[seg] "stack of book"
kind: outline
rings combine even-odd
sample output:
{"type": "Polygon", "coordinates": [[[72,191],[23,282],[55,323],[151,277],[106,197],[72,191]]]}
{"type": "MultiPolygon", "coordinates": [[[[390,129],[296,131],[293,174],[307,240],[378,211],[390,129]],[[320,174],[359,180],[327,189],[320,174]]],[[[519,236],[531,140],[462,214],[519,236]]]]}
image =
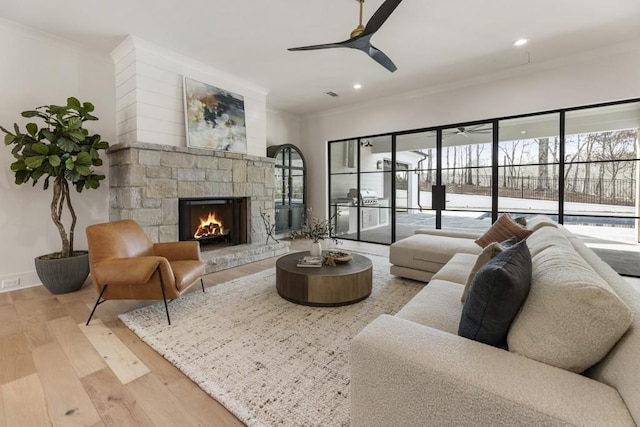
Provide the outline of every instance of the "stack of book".
{"type": "Polygon", "coordinates": [[[322,267],[324,261],[322,257],[305,256],[305,257],[300,258],[297,263],[297,267],[322,267]]]}

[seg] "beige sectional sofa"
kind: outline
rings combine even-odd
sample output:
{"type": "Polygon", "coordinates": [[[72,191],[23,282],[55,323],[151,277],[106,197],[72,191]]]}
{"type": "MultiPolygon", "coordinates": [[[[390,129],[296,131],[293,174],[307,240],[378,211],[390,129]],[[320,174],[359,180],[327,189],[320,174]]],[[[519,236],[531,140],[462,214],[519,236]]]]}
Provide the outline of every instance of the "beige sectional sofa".
{"type": "MultiPolygon", "coordinates": [[[[353,339],[351,350],[351,416],[353,426],[627,426],[640,425],[640,293],[562,226],[550,224],[543,218],[534,218],[529,226],[536,229],[526,240],[532,259],[531,291],[508,331],[508,348],[498,348],[459,336],[458,329],[463,307],[460,296],[480,250],[454,253],[436,272],[430,271],[421,277],[431,277],[429,282],[396,316],[382,315],[365,328],[353,339]]],[[[415,279],[422,274],[417,261],[412,267],[402,266],[393,270],[415,279]]],[[[453,246],[470,247],[469,242],[454,242],[453,246]]],[[[406,245],[400,244],[401,252],[406,260],[406,245]]],[[[441,241],[442,253],[448,247],[445,241],[441,241]]]]}

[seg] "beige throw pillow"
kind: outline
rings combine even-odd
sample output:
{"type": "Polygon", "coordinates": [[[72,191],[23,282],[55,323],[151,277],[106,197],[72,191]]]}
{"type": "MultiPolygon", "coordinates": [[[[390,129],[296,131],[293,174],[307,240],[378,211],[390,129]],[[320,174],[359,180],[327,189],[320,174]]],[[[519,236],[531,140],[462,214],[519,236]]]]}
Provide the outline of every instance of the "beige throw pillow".
{"type": "Polygon", "coordinates": [[[465,301],[472,283],[475,276],[482,266],[483,266],[490,260],[498,254],[502,252],[505,249],[497,242],[492,242],[484,248],[482,252],[478,256],[474,265],[471,270],[467,279],[465,285],[461,299],[461,302],[464,303],[465,301]]]}
{"type": "Polygon", "coordinates": [[[518,241],[519,241],[527,238],[533,231],[528,230],[515,222],[508,214],[502,214],[492,225],[486,233],[474,242],[483,248],[493,242],[501,242],[515,236],[518,241]]]}
{"type": "Polygon", "coordinates": [[[577,373],[582,372],[602,359],[611,349],[628,329],[632,321],[632,312],[607,283],[574,249],[559,246],[545,249],[533,258],[533,272],[530,292],[520,311],[514,320],[509,331],[507,341],[509,350],[538,361],[577,373]]]}

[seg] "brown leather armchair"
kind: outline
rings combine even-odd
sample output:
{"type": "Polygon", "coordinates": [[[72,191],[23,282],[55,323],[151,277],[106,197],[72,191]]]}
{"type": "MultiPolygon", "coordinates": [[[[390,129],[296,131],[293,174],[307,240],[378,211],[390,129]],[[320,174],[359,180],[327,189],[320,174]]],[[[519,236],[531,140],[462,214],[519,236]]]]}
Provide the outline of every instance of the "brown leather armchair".
{"type": "Polygon", "coordinates": [[[121,220],[93,225],[86,228],[91,278],[99,296],[87,322],[88,325],[98,305],[108,300],[121,299],[163,299],[169,325],[171,324],[167,303],[167,299],[171,300],[178,297],[193,284],[199,280],[205,292],[202,276],[206,269],[201,260],[199,242],[190,242],[152,243],[138,224],[132,220],[121,220]]]}

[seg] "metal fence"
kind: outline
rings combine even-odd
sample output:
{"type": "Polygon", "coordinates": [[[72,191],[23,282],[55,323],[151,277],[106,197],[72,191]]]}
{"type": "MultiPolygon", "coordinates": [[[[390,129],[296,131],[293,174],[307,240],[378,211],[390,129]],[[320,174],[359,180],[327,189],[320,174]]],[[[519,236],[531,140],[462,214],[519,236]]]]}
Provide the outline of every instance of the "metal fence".
{"type": "MultiPolygon", "coordinates": [[[[627,178],[623,179],[612,179],[596,178],[590,179],[578,178],[565,180],[564,200],[568,202],[601,204],[623,206],[635,206],[636,200],[636,180],[627,178]]],[[[520,177],[501,177],[499,181],[498,193],[500,197],[505,197],[538,200],[558,200],[558,194],[559,182],[558,177],[547,177],[524,176],[520,177]]],[[[463,184],[451,182],[445,182],[447,193],[457,194],[491,196],[491,177],[481,176],[474,179],[475,184],[463,184]]],[[[430,191],[432,183],[424,181],[421,185],[421,191],[430,191]]]]}

